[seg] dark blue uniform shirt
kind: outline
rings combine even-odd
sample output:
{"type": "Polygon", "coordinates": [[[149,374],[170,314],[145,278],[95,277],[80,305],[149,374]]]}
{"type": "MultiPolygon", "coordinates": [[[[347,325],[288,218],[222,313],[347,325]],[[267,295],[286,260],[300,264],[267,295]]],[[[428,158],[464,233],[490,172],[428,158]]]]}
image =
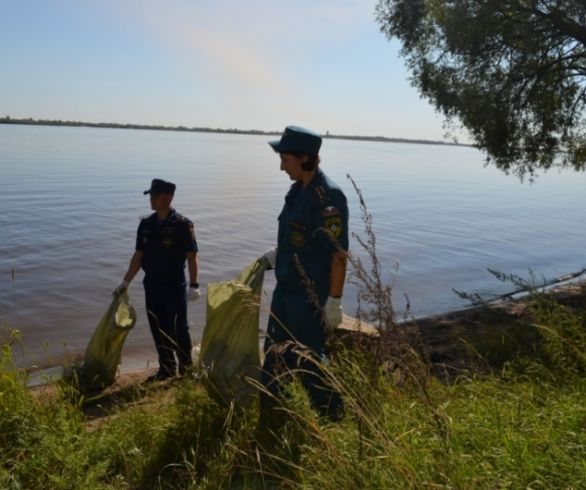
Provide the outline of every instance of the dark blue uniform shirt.
{"type": "Polygon", "coordinates": [[[348,250],[348,210],[346,198],[341,189],[328,178],[319,168],[314,178],[304,190],[300,181],[293,184],[285,199],[285,203],[279,218],[278,244],[275,271],[278,285],[286,290],[298,291],[306,288],[301,281],[301,276],[294,262],[294,257],[296,253],[305,272],[314,283],[318,293],[329,290],[332,252],[338,249],[348,250]]]}
{"type": "Polygon", "coordinates": [[[185,284],[185,266],[187,252],[198,252],[193,224],[190,220],[178,213],[173,208],[167,218],[160,224],[156,212],[147,218],[142,219],[137,231],[136,250],[143,252],[141,266],[145,273],[145,284],[159,285],[164,284],[185,284]]]}

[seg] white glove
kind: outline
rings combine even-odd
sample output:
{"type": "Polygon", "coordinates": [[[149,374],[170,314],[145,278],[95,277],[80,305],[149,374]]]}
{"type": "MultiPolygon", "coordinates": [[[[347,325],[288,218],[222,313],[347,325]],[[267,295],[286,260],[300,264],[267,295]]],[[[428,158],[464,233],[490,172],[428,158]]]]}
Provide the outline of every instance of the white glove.
{"type": "Polygon", "coordinates": [[[201,293],[199,287],[194,287],[190,286],[188,291],[187,296],[188,301],[195,301],[199,299],[201,295],[201,293]]]}
{"type": "Polygon", "coordinates": [[[266,252],[260,257],[263,262],[266,270],[269,270],[274,269],[276,261],[277,248],[272,248],[266,252]]]}
{"type": "Polygon", "coordinates": [[[341,302],[341,298],[334,298],[329,296],[325,304],[324,309],[325,316],[326,318],[327,326],[330,331],[338,327],[342,322],[342,316],[343,308],[341,302]]]}
{"type": "Polygon", "coordinates": [[[116,287],[112,293],[115,296],[119,295],[121,293],[127,289],[130,283],[128,281],[124,280],[122,280],[122,282],[116,287]]]}

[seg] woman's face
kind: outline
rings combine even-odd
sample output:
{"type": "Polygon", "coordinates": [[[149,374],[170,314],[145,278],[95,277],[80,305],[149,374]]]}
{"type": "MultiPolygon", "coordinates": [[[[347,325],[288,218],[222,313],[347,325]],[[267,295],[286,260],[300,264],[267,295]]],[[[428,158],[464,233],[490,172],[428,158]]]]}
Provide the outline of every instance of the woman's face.
{"type": "Polygon", "coordinates": [[[307,162],[307,156],[303,155],[299,158],[293,155],[281,153],[280,156],[281,163],[280,167],[282,171],[286,172],[291,180],[297,181],[302,180],[304,173],[303,169],[301,167],[302,163],[307,162]]]}

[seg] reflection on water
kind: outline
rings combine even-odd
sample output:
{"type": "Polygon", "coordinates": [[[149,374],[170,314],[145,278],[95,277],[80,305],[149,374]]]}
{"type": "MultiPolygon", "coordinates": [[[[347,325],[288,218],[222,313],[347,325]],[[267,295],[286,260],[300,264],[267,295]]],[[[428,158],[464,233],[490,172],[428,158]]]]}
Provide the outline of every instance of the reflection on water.
{"type": "MultiPolygon", "coordinates": [[[[23,334],[25,363],[49,361],[65,351],[81,352],[110,300],[110,294],[126,270],[133,247],[139,218],[149,213],[148,200],[142,193],[154,176],[177,182],[176,209],[195,221],[200,252],[200,283],[229,279],[276,242],[277,214],[290,183],[266,142],[267,137],[190,133],[1,125],[0,130],[0,329],[19,328],[23,334]]],[[[507,288],[486,273],[486,267],[525,275],[530,268],[539,276],[553,277],[580,269],[586,264],[583,246],[586,240],[582,214],[586,203],[583,190],[586,178],[583,174],[553,172],[540,177],[533,186],[484,166],[482,154],[470,148],[332,140],[324,141],[321,167],[348,193],[352,232],[362,230],[356,196],[345,174],[351,174],[362,191],[373,216],[379,252],[389,277],[397,260],[400,264],[395,286],[396,306],[403,309],[407,293],[415,316],[437,313],[465,306],[451,289],[497,293],[507,288]]],[[[146,320],[140,274],[129,290],[140,317],[126,344],[127,359],[140,363],[155,356],[146,320]]],[[[188,307],[193,337],[200,338],[205,315],[205,300],[188,307]]],[[[347,313],[354,312],[356,291],[348,285],[344,301],[347,313]]],[[[268,277],[265,293],[268,297],[275,281],[268,277]]],[[[357,242],[352,242],[353,252],[360,253],[357,242]]]]}

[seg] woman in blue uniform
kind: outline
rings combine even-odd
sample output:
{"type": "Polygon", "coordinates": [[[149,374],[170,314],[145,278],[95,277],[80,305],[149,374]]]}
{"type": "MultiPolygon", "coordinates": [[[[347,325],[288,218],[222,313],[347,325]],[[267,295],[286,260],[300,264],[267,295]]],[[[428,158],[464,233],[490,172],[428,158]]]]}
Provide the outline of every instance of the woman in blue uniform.
{"type": "Polygon", "coordinates": [[[260,380],[268,392],[261,394],[261,409],[267,411],[281,392],[280,374],[296,371],[309,395],[312,404],[319,414],[337,420],[343,415],[343,405],[340,395],[327,386],[318,363],[324,354],[327,331],[336,328],[342,321],[342,296],[345,279],[348,244],[348,211],[346,199],[341,189],[321,171],[319,154],[322,138],[317,134],[304,128],[288,126],[279,140],[268,143],[280,156],[281,168],[293,182],[279,217],[277,248],[262,255],[268,270],[274,268],[277,281],[271,304],[271,311],[264,348],[265,358],[260,380]]]}

